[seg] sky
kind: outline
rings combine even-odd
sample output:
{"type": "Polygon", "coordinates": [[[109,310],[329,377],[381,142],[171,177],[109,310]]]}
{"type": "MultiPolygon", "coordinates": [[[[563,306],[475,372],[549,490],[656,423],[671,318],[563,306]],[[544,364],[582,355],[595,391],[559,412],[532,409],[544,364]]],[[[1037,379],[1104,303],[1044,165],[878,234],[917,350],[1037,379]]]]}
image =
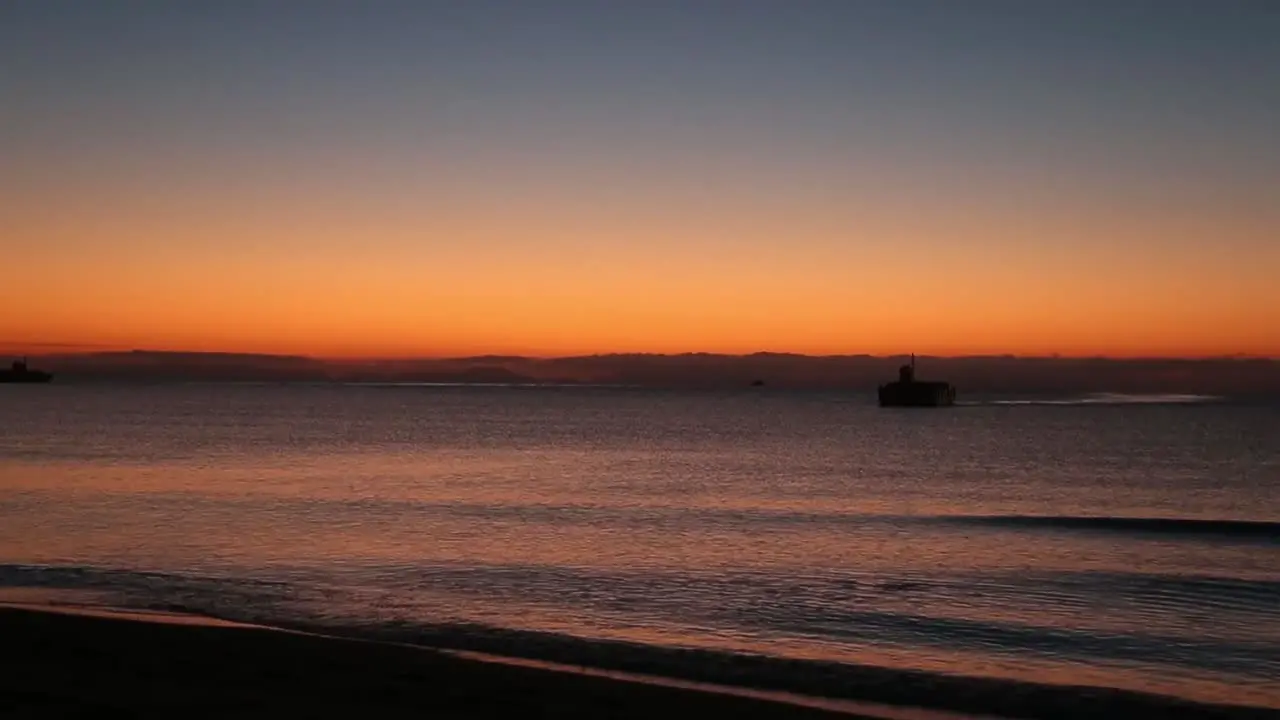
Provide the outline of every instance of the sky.
{"type": "Polygon", "coordinates": [[[1272,0],[1063,2],[913,0],[267,1],[174,2],[17,0],[0,4],[0,341],[10,348],[138,348],[283,353],[325,356],[560,355],[605,352],[993,353],[1133,356],[1280,355],[1280,4],[1272,0]]]}

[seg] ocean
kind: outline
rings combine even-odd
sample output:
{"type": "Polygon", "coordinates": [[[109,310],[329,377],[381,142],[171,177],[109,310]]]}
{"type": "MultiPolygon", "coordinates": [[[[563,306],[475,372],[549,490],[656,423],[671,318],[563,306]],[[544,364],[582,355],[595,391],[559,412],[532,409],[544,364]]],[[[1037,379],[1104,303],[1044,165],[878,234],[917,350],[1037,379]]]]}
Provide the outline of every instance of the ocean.
{"type": "Polygon", "coordinates": [[[878,409],[872,393],[788,392],[764,388],[696,393],[627,388],[284,384],[57,384],[0,387],[0,599],[39,592],[128,607],[179,608],[239,620],[659,675],[1024,718],[1138,713],[1191,716],[1208,705],[1250,706],[1218,711],[1280,717],[1280,405],[1201,396],[972,398],[954,409],[878,409]]]}

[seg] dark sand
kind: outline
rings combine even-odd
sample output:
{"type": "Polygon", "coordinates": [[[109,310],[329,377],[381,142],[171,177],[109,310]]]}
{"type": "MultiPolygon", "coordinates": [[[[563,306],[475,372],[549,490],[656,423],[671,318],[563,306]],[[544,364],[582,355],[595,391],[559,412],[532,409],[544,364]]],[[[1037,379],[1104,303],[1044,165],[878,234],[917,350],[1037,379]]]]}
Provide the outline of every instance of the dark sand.
{"type": "Polygon", "coordinates": [[[667,716],[757,718],[845,718],[851,715],[756,699],[577,674],[464,659],[425,649],[309,636],[256,628],[162,623],[0,607],[0,717],[7,719],[58,717],[108,718],[463,717],[648,718],[667,716]]]}

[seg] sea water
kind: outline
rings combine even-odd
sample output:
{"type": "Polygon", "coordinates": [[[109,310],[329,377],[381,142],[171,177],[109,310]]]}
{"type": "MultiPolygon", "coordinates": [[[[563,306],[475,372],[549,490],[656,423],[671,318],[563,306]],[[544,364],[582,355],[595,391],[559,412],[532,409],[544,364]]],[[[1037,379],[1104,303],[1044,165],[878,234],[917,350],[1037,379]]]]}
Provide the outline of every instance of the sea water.
{"type": "Polygon", "coordinates": [[[1280,406],[1197,396],[976,398],[950,409],[879,409],[870,393],[805,393],[755,388],[729,392],[683,392],[621,388],[204,384],[56,385],[0,388],[0,588],[91,591],[119,606],[184,608],[227,618],[805,692],[1045,717],[1067,708],[1177,710],[1176,699],[1280,710],[1280,406]]]}

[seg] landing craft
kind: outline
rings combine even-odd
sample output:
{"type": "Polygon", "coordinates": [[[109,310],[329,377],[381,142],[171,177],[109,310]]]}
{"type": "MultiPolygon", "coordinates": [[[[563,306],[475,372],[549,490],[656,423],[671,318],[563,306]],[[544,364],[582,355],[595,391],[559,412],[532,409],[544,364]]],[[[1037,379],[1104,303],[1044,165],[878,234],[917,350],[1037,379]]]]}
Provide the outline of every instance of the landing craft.
{"type": "Polygon", "coordinates": [[[0,369],[0,383],[49,383],[52,379],[52,374],[44,371],[30,369],[25,357],[21,360],[14,361],[10,369],[6,370],[0,369]]]}
{"type": "Polygon", "coordinates": [[[919,381],[915,379],[915,357],[912,353],[910,363],[899,368],[899,380],[881,385],[878,390],[879,406],[884,407],[941,407],[954,405],[956,390],[949,382],[933,381],[919,381]]]}

